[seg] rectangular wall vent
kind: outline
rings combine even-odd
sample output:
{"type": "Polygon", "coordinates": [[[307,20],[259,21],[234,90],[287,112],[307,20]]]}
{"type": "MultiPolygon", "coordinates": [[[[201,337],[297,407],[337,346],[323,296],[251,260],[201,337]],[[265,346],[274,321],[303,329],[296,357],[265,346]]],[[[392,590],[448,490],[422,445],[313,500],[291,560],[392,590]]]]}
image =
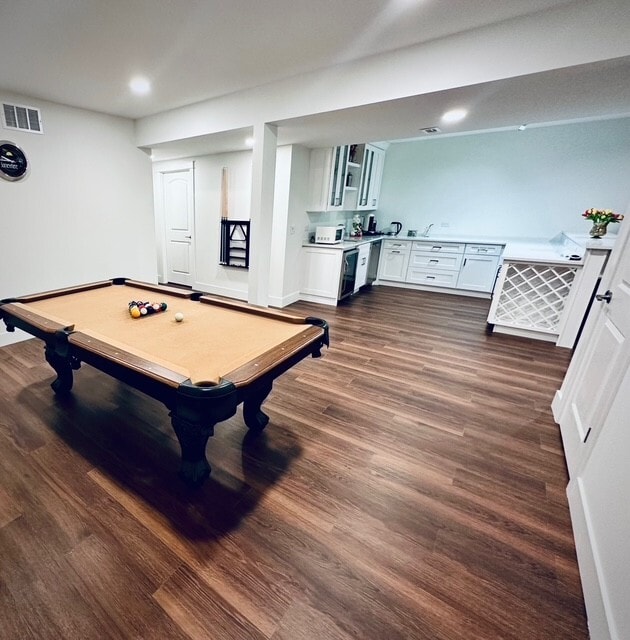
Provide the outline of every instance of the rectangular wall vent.
{"type": "Polygon", "coordinates": [[[3,123],[5,128],[42,134],[43,132],[40,110],[33,107],[22,105],[15,105],[3,103],[3,123]]]}

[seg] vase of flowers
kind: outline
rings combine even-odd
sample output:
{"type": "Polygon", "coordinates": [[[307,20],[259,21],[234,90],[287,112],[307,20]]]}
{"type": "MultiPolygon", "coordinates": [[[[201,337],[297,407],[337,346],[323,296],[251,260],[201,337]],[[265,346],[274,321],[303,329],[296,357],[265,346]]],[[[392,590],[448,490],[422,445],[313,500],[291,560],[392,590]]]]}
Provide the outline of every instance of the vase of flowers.
{"type": "Polygon", "coordinates": [[[592,238],[601,238],[606,234],[608,224],[613,223],[618,223],[624,219],[623,215],[614,213],[612,210],[606,209],[596,209],[592,208],[586,210],[582,215],[583,218],[592,221],[593,225],[589,233],[592,238]]]}

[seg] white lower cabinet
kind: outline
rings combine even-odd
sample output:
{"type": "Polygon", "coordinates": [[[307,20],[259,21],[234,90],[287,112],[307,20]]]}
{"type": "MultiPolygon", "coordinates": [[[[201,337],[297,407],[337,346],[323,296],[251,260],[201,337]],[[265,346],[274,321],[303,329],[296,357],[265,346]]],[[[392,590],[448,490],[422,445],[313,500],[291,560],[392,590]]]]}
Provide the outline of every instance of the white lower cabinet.
{"type": "Polygon", "coordinates": [[[414,241],[411,248],[411,252],[406,279],[408,283],[452,288],[456,287],[465,245],[461,243],[437,243],[425,241],[414,241]]]}
{"type": "Polygon", "coordinates": [[[355,277],[355,283],[354,292],[358,291],[363,286],[367,283],[369,258],[370,256],[370,244],[367,243],[359,245],[358,250],[358,259],[355,277]]]}
{"type": "Polygon", "coordinates": [[[494,286],[503,245],[483,244],[469,244],[462,242],[442,242],[427,240],[385,240],[379,271],[379,280],[444,288],[458,289],[483,293],[491,293],[494,286]]]}
{"type": "Polygon", "coordinates": [[[410,243],[406,241],[384,240],[382,252],[379,264],[379,269],[378,276],[379,280],[405,282],[407,274],[410,252],[410,243]]]}
{"type": "Polygon", "coordinates": [[[494,286],[497,275],[499,260],[499,256],[476,255],[465,254],[464,258],[457,282],[457,288],[483,292],[491,292],[494,286]]]}
{"type": "Polygon", "coordinates": [[[303,255],[303,272],[301,293],[303,299],[328,304],[336,304],[339,291],[340,276],[343,256],[343,250],[321,247],[304,248],[303,255]]]}

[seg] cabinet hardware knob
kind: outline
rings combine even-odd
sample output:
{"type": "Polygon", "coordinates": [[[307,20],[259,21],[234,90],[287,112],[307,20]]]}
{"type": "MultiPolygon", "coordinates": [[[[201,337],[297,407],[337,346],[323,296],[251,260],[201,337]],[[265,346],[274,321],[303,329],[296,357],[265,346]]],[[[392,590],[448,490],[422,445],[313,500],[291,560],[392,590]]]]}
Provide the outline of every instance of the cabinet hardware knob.
{"type": "Polygon", "coordinates": [[[597,300],[601,302],[603,301],[607,303],[608,305],[611,301],[613,296],[612,291],[608,290],[603,294],[598,294],[595,296],[597,300]]]}

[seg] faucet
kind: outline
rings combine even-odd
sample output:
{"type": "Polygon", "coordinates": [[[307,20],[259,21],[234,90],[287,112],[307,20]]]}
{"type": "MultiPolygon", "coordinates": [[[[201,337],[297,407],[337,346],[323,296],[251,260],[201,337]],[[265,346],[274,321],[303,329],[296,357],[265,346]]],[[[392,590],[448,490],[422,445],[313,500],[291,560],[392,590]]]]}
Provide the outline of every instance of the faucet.
{"type": "Polygon", "coordinates": [[[428,237],[430,229],[434,226],[433,223],[431,223],[425,228],[422,234],[423,237],[428,237]]]}

